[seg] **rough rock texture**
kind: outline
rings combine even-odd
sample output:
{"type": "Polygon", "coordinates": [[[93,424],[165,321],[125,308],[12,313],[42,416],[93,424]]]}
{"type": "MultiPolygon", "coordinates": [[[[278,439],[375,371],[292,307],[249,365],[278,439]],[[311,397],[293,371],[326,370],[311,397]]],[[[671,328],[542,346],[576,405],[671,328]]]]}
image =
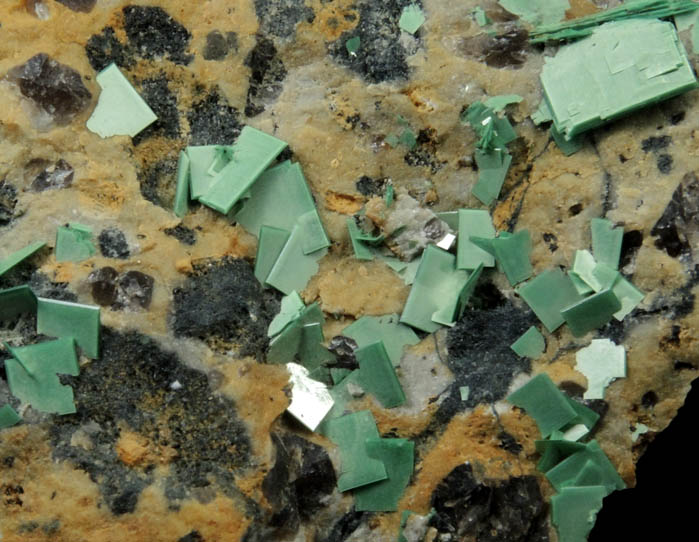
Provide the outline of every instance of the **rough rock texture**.
{"type": "MultiPolygon", "coordinates": [[[[102,357],[81,362],[81,375],[72,378],[78,413],[60,418],[35,412],[10,396],[0,367],[0,406],[8,401],[22,412],[24,422],[0,433],[0,521],[4,541],[94,541],[135,540],[205,542],[229,540],[395,541],[402,509],[426,516],[434,505],[438,513],[430,528],[443,536],[460,533],[485,540],[554,540],[546,504],[553,490],[536,469],[536,424],[503,398],[531,372],[545,371],[568,395],[580,401],[588,382],[575,368],[575,352],[594,338],[608,337],[627,348],[628,376],[609,385],[603,401],[585,403],[603,416],[594,435],[628,485],[634,485],[636,460],[674,417],[699,369],[698,159],[699,92],[688,93],[594,131],[578,153],[566,158],[530,118],[542,99],[538,78],[545,56],[556,51],[528,45],[526,26],[493,2],[421,0],[427,21],[412,37],[396,24],[404,1],[296,0],[123,1],[47,1],[40,20],[35,4],[16,1],[0,5],[0,258],[38,239],[49,246],[0,279],[0,288],[29,283],[40,296],[102,305],[102,357]],[[620,271],[648,295],[628,318],[576,339],[565,327],[546,335],[546,352],[532,362],[514,356],[508,345],[536,320],[500,272],[486,271],[461,321],[407,349],[397,373],[406,393],[406,404],[385,410],[368,394],[349,401],[348,410],[371,409],[383,436],[414,439],[417,467],[396,513],[357,513],[351,493],[339,494],[330,482],[341,470],[338,451],[326,438],[305,430],[284,413],[289,402],[288,375],[283,367],[265,363],[267,325],[279,308],[279,294],[261,288],[252,274],[257,239],[229,218],[194,203],[183,219],[172,213],[178,153],[187,145],[233,144],[246,123],[290,144],[281,158],[300,162],[333,246],[301,296],[324,309],[326,345],[360,316],[401,313],[410,287],[383,262],[354,260],[345,220],[384,195],[389,183],[432,212],[481,207],[470,191],[478,175],[473,158],[476,135],[458,119],[462,110],[478,99],[513,92],[524,100],[505,109],[519,138],[508,146],[514,159],[499,200],[489,209],[498,230],[531,231],[534,272],[570,264],[577,249],[590,247],[589,219],[604,216],[624,228],[620,271]],[[100,138],[84,127],[100,93],[95,74],[114,61],[160,119],[137,137],[100,138]],[[84,262],[56,262],[53,253],[57,225],[75,221],[92,227],[99,252],[84,262]],[[417,138],[415,148],[386,143],[408,125],[417,138]],[[494,24],[483,30],[470,14],[480,4],[494,24]],[[348,54],[345,41],[358,35],[361,45],[355,56],[348,54]],[[635,442],[631,437],[640,422],[650,430],[635,442]],[[461,402],[459,387],[469,385],[470,399],[461,402]]],[[[32,316],[1,324],[0,340],[19,345],[39,341],[32,316]]],[[[574,0],[568,17],[596,11],[602,2],[574,0]]],[[[351,345],[337,344],[343,366],[354,367],[351,345]]]]}
{"type": "Polygon", "coordinates": [[[248,263],[242,260],[233,260],[227,259],[219,262],[209,262],[196,267],[192,276],[180,287],[174,291],[174,308],[173,331],[176,336],[198,337],[206,340],[212,347],[227,350],[233,344],[238,346],[242,355],[254,355],[261,359],[268,342],[266,332],[271,320],[278,311],[279,306],[275,294],[269,291],[263,292],[248,263]]]}

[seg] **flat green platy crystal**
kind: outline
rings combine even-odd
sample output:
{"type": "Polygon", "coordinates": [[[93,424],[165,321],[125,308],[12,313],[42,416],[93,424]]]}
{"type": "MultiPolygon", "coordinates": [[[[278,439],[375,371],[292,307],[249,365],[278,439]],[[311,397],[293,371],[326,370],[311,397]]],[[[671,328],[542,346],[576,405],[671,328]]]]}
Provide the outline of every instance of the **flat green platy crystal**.
{"type": "Polygon", "coordinates": [[[21,421],[20,417],[11,405],[7,404],[0,408],[0,430],[11,427],[15,425],[21,421]]]}
{"type": "MultiPolygon", "coordinates": [[[[691,0],[635,0],[627,2],[617,7],[559,23],[543,24],[534,29],[530,33],[532,43],[539,43],[547,41],[566,41],[580,38],[590,35],[598,25],[613,21],[622,21],[626,19],[649,20],[666,18],[675,15],[690,14],[698,9],[697,3],[691,0]]],[[[506,0],[513,2],[523,3],[527,0],[506,0]]],[[[682,29],[680,24],[677,28],[682,29]]]]}
{"type": "Polygon", "coordinates": [[[96,75],[96,80],[102,89],[99,98],[98,103],[87,123],[87,128],[103,138],[119,135],[127,135],[133,137],[158,119],[156,115],[114,63],[112,63],[96,75]]]}
{"type": "Polygon", "coordinates": [[[569,277],[564,274],[560,269],[556,268],[542,273],[516,290],[534,312],[550,333],[554,331],[566,321],[560,311],[582,300],[582,296],[578,293],[569,277]]]}
{"type": "Polygon", "coordinates": [[[409,294],[401,319],[402,322],[429,333],[436,331],[442,326],[433,319],[436,314],[441,321],[449,320],[452,324],[459,313],[460,295],[467,285],[470,275],[467,271],[456,269],[456,257],[449,253],[432,245],[428,245],[422,255],[414,283],[409,294]]]}
{"type": "Polygon", "coordinates": [[[559,542],[584,542],[587,538],[595,523],[597,513],[602,508],[603,500],[608,493],[604,486],[587,486],[585,487],[567,487],[551,498],[552,516],[552,522],[556,526],[559,536],[559,542]]]}
{"type": "Polygon", "coordinates": [[[14,357],[5,361],[8,383],[11,393],[20,400],[31,405],[34,409],[44,412],[62,414],[68,414],[76,412],[73,400],[73,389],[61,384],[57,375],[62,374],[78,376],[79,370],[73,338],[62,338],[55,340],[17,348],[13,348],[6,345],[9,351],[14,357]]]}
{"type": "Polygon", "coordinates": [[[401,29],[413,35],[422,25],[425,21],[425,17],[420,7],[416,4],[409,4],[403,8],[398,24],[401,29]]]}
{"type": "MultiPolygon", "coordinates": [[[[250,188],[250,197],[246,200],[241,210],[236,213],[235,220],[253,235],[258,236],[262,226],[268,226],[291,231],[302,215],[316,211],[315,204],[306,180],[299,164],[286,161],[263,172],[250,188]]],[[[329,246],[329,242],[326,237],[324,246],[329,246]]]]}
{"type": "Polygon", "coordinates": [[[190,181],[190,159],[188,154],[184,151],[180,151],[178,162],[178,167],[176,189],[173,210],[176,216],[181,218],[185,216],[189,209],[190,181]]]}
{"type": "Polygon", "coordinates": [[[342,331],[342,335],[352,338],[360,348],[379,341],[383,342],[384,346],[393,366],[399,366],[405,345],[416,345],[421,341],[411,328],[401,323],[398,315],[392,314],[378,317],[368,316],[361,317],[342,331]]]}
{"type": "Polygon", "coordinates": [[[499,112],[503,110],[509,105],[517,103],[521,103],[523,101],[523,97],[519,95],[515,94],[511,94],[507,95],[499,95],[490,97],[484,101],[484,105],[492,109],[496,112],[499,112]]]}
{"type": "Polygon", "coordinates": [[[37,332],[53,337],[63,338],[68,337],[74,338],[76,343],[88,357],[95,358],[99,357],[100,315],[100,308],[96,306],[86,305],[50,299],[38,298],[37,319],[37,332]]]}
{"type": "Polygon", "coordinates": [[[574,336],[580,337],[591,331],[603,326],[611,320],[614,314],[621,310],[622,306],[620,302],[612,290],[608,289],[601,291],[574,304],[562,310],[561,313],[574,336]]]}
{"type": "Polygon", "coordinates": [[[249,126],[245,126],[233,146],[233,157],[213,178],[209,189],[203,196],[199,197],[199,201],[226,215],[233,207],[248,191],[257,179],[286,146],[285,142],[249,126]]]}
{"type": "Polygon", "coordinates": [[[393,366],[384,346],[383,342],[379,341],[357,349],[355,353],[360,369],[359,381],[365,391],[375,396],[384,408],[392,408],[402,405],[406,398],[393,366]]]}
{"type": "Polygon", "coordinates": [[[604,399],[604,392],[606,388],[614,379],[626,377],[626,359],[625,350],[622,345],[617,345],[609,339],[594,339],[588,346],[579,350],[576,354],[576,370],[585,375],[588,383],[587,391],[583,394],[584,399],[604,399]]]}
{"type": "Polygon", "coordinates": [[[208,192],[211,187],[214,177],[217,172],[211,170],[211,166],[222,156],[232,153],[231,148],[217,145],[208,145],[204,146],[190,146],[185,149],[189,160],[189,177],[190,197],[194,200],[198,200],[208,192]]]}
{"type": "Polygon", "coordinates": [[[55,257],[57,262],[63,262],[67,261],[78,262],[88,259],[96,253],[96,249],[92,241],[92,229],[85,225],[77,223],[71,223],[67,226],[62,226],[57,228],[56,240],[55,257]]]}
{"type": "Polygon", "coordinates": [[[683,46],[672,23],[651,19],[638,18],[606,23],[594,28],[590,36],[561,47],[554,57],[546,57],[541,77],[545,98],[551,111],[556,129],[569,141],[578,135],[639,109],[696,88],[697,82],[683,46]]]}
{"type": "Polygon", "coordinates": [[[501,235],[490,242],[496,259],[506,276],[512,287],[532,276],[533,270],[530,259],[531,245],[531,238],[528,230],[521,230],[511,235],[501,235]]]}
{"type": "Polygon", "coordinates": [[[511,349],[520,356],[524,357],[528,357],[532,359],[538,359],[543,353],[545,349],[545,340],[541,333],[533,326],[532,326],[511,345],[511,349]]]}
{"type": "Polygon", "coordinates": [[[548,437],[551,433],[564,427],[575,420],[579,416],[563,392],[560,391],[546,373],[540,373],[520,388],[511,394],[507,399],[513,404],[525,410],[536,422],[543,437],[548,437]]]}
{"type": "Polygon", "coordinates": [[[414,443],[408,439],[398,438],[367,438],[365,442],[367,456],[380,461],[384,464],[387,474],[387,479],[357,488],[353,492],[356,510],[361,511],[388,512],[398,510],[398,502],[409,482],[414,468],[414,443]]]}
{"type": "Polygon", "coordinates": [[[596,261],[606,265],[613,269],[618,269],[624,232],[622,227],[614,227],[613,223],[606,219],[595,218],[591,220],[592,251],[596,261]]]}
{"type": "Polygon", "coordinates": [[[0,261],[0,277],[8,271],[21,262],[32,255],[45,246],[45,242],[35,242],[25,247],[10,254],[0,261]]]}
{"type": "Polygon", "coordinates": [[[350,55],[356,54],[359,49],[361,45],[361,39],[358,35],[349,39],[345,42],[345,46],[347,51],[350,55]]]}
{"type": "Polygon", "coordinates": [[[352,217],[348,217],[346,221],[348,232],[354,253],[356,259],[363,260],[373,260],[375,256],[371,248],[365,245],[361,238],[361,231],[352,217]]]}
{"type": "Polygon", "coordinates": [[[338,481],[338,489],[342,492],[389,478],[382,460],[370,457],[366,447],[367,439],[380,437],[374,418],[370,411],[365,410],[331,419],[328,425],[328,437],[340,448],[341,464],[341,471],[338,481]]]}
{"type": "Polygon", "coordinates": [[[457,268],[471,270],[475,269],[482,263],[484,267],[492,267],[496,264],[494,256],[476,245],[470,239],[471,236],[489,239],[494,239],[496,232],[489,213],[485,210],[468,209],[458,211],[458,229],[457,268]]]}
{"type": "Polygon", "coordinates": [[[290,237],[290,232],[283,229],[267,226],[261,226],[259,233],[258,243],[254,271],[255,276],[261,284],[266,285],[269,276],[290,237]]]}
{"type": "Polygon", "coordinates": [[[327,249],[322,249],[309,254],[304,253],[305,236],[303,228],[297,224],[292,230],[288,240],[267,276],[266,283],[285,294],[289,294],[293,291],[303,291],[311,277],[318,272],[318,261],[327,254],[327,249]]]}
{"type": "Polygon", "coordinates": [[[26,285],[0,290],[0,321],[5,320],[9,320],[21,314],[32,313],[36,312],[37,306],[37,299],[30,287],[26,285]]]}
{"type": "Polygon", "coordinates": [[[609,494],[616,489],[623,489],[627,486],[619,476],[615,468],[606,455],[594,439],[585,445],[585,449],[579,451],[571,455],[564,459],[554,467],[546,472],[546,477],[555,489],[559,491],[566,487],[572,486],[574,481],[589,460],[595,463],[603,472],[603,485],[609,494]]]}
{"type": "Polygon", "coordinates": [[[564,19],[566,11],[571,8],[568,0],[498,0],[498,3],[506,10],[518,16],[529,23],[537,25],[555,23],[564,19]]]}

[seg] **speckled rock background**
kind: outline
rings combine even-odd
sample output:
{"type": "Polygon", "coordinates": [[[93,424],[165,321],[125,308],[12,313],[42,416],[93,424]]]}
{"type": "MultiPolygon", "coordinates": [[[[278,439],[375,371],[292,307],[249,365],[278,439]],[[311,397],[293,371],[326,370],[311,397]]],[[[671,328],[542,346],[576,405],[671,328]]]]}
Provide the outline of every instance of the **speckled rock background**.
{"type": "MultiPolygon", "coordinates": [[[[497,229],[531,231],[535,271],[570,264],[575,250],[589,246],[589,219],[604,216],[625,227],[621,271],[649,295],[631,316],[578,340],[564,328],[547,337],[546,354],[531,367],[506,347],[535,320],[501,275],[486,273],[462,322],[407,349],[398,373],[409,400],[403,408],[386,410],[369,398],[355,400],[352,409],[371,408],[382,435],[412,438],[416,443],[416,469],[399,507],[422,514],[474,484],[494,498],[468,504],[478,510],[470,535],[486,541],[555,541],[545,502],[553,490],[535,469],[535,422],[502,399],[528,372],[544,370],[572,396],[581,400],[586,378],[575,370],[575,351],[595,336],[613,338],[627,349],[628,377],[611,384],[604,400],[587,404],[603,415],[595,436],[629,486],[635,484],[634,464],[655,434],[665,428],[681,405],[698,366],[699,184],[698,92],[689,93],[590,134],[579,153],[566,158],[528,118],[542,98],[538,76],[544,56],[556,50],[528,47],[522,25],[490,0],[480,3],[494,21],[495,37],[484,32],[470,17],[476,1],[421,0],[427,21],[414,37],[397,29],[402,0],[212,0],[197,2],[170,0],[4,0],[0,10],[0,258],[34,240],[45,240],[53,248],[56,227],[72,220],[91,226],[99,237],[99,254],[78,264],[56,262],[50,247],[0,279],[1,287],[29,282],[43,296],[94,303],[101,299],[90,274],[109,266],[121,277],[135,270],[153,278],[151,303],[113,298],[104,303],[102,355],[97,361],[82,360],[82,375],[71,378],[78,414],[56,417],[25,409],[23,423],[0,434],[0,526],[3,541],[324,541],[395,540],[401,514],[356,513],[351,495],[335,491],[338,451],[327,439],[305,431],[285,415],[288,375],[283,367],[264,364],[267,325],[278,309],[280,295],[261,290],[251,271],[257,240],[224,216],[198,205],[181,221],[171,212],[178,152],[187,145],[232,143],[246,123],[289,142],[288,157],[301,163],[333,245],[303,294],[305,302],[319,301],[327,317],[325,335],[332,338],[357,317],[401,312],[409,288],[384,263],[354,260],[344,223],[386,178],[435,211],[481,206],[469,191],[476,178],[473,132],[458,121],[461,110],[482,97],[517,92],[525,99],[508,110],[519,137],[511,146],[514,161],[499,201],[491,209],[497,229]],[[84,127],[100,93],[94,75],[115,61],[160,119],[136,137],[99,138],[84,127]],[[56,123],[5,74],[40,52],[77,71],[91,98],[67,123],[56,123]],[[384,138],[400,129],[396,115],[403,115],[418,136],[415,149],[388,146],[384,138]],[[43,181],[68,167],[74,172],[68,187],[41,190],[43,181]],[[358,57],[348,55],[344,41],[358,35],[362,41],[358,57]],[[527,509],[514,520],[507,514],[524,497],[527,509]],[[639,422],[651,429],[634,443],[631,435],[639,422]],[[460,401],[459,386],[470,385],[471,399],[460,401]]],[[[32,321],[0,329],[0,338],[20,343],[34,341],[32,321]]],[[[591,0],[575,0],[568,17],[598,10],[591,0]]],[[[9,394],[4,373],[0,375],[0,403],[19,404],[9,394]]]]}

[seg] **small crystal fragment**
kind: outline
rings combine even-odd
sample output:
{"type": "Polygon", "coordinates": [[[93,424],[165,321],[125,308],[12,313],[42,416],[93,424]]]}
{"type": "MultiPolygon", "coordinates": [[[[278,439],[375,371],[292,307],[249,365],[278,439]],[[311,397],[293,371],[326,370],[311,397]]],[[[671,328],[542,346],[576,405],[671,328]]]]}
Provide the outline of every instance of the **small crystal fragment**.
{"type": "Polygon", "coordinates": [[[347,336],[339,335],[332,338],[328,346],[328,350],[334,354],[337,360],[331,365],[336,368],[353,369],[358,369],[358,363],[355,355],[358,345],[354,339],[347,336]]]}
{"type": "Polygon", "coordinates": [[[314,431],[332,407],[334,402],[326,386],[310,378],[308,370],[304,367],[295,363],[288,363],[286,367],[290,374],[290,382],[292,386],[292,399],[287,411],[291,414],[310,430],[314,431]]]}
{"type": "Polygon", "coordinates": [[[46,190],[67,188],[71,186],[74,176],[74,169],[69,163],[60,158],[55,164],[39,159],[30,161],[25,167],[25,171],[30,174],[34,173],[31,185],[31,190],[38,192],[46,190]]]}
{"type": "Polygon", "coordinates": [[[98,0],[55,0],[64,5],[73,11],[87,13],[91,11],[94,7],[97,1],[98,0]]]}
{"type": "Polygon", "coordinates": [[[132,309],[139,308],[148,308],[152,299],[154,281],[153,277],[139,271],[127,271],[119,278],[117,286],[117,299],[115,304],[115,308],[121,308],[123,307],[132,309]]]}
{"type": "Polygon", "coordinates": [[[126,259],[130,256],[129,247],[124,234],[121,230],[114,228],[107,228],[101,232],[98,238],[101,255],[107,258],[126,259]]]}
{"type": "Polygon", "coordinates": [[[88,282],[91,283],[92,296],[94,301],[101,306],[110,306],[115,302],[117,297],[116,284],[116,280],[118,273],[113,267],[104,267],[90,273],[88,277],[88,282]]]}
{"type": "Polygon", "coordinates": [[[9,80],[17,85],[22,95],[31,100],[41,109],[52,117],[54,122],[60,125],[68,124],[89,105],[92,95],[82,82],[80,74],[72,68],[54,60],[44,53],[39,53],[31,58],[24,64],[11,69],[7,76],[9,80]]]}

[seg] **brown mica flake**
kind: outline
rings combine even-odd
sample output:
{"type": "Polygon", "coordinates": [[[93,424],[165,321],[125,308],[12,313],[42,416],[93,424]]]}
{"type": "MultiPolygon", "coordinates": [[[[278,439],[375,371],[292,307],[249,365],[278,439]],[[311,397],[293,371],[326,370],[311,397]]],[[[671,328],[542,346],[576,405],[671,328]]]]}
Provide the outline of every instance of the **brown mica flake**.
{"type": "Polygon", "coordinates": [[[325,206],[328,210],[348,215],[352,215],[360,210],[364,203],[364,198],[360,196],[349,194],[345,194],[333,191],[327,191],[325,198],[325,206]]]}

